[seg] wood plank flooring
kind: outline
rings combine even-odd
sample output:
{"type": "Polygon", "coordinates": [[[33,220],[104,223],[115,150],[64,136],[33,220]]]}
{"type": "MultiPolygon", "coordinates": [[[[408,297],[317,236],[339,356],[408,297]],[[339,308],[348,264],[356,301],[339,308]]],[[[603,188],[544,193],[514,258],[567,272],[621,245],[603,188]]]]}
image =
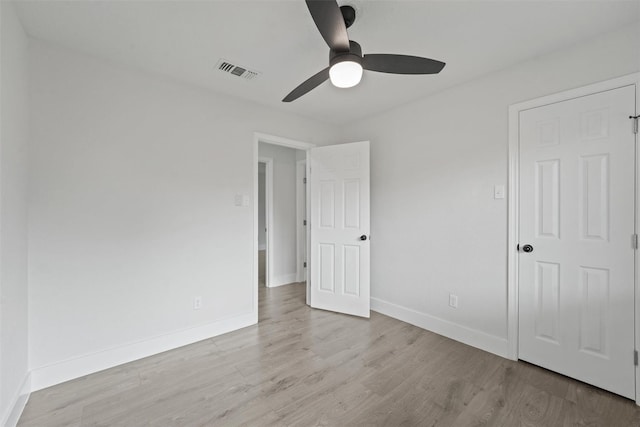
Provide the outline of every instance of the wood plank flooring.
{"type": "Polygon", "coordinates": [[[631,401],[523,362],[512,362],[374,312],[368,320],[308,308],[304,303],[304,285],[295,284],[276,288],[260,288],[260,321],[257,325],[107,370],[33,393],[19,423],[22,427],[75,426],[375,426],[640,426],[640,409],[631,401]]]}

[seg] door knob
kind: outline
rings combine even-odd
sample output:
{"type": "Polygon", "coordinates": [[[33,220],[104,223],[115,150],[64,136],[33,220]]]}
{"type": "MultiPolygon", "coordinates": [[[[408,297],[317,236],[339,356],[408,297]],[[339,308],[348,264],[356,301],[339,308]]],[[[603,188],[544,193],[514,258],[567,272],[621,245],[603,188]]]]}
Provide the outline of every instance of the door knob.
{"type": "Polygon", "coordinates": [[[533,252],[533,246],[529,244],[526,244],[522,246],[523,253],[524,252],[528,253],[533,252]]]}
{"type": "Polygon", "coordinates": [[[367,236],[365,235],[361,235],[360,238],[361,241],[365,241],[367,240],[367,236]]]}

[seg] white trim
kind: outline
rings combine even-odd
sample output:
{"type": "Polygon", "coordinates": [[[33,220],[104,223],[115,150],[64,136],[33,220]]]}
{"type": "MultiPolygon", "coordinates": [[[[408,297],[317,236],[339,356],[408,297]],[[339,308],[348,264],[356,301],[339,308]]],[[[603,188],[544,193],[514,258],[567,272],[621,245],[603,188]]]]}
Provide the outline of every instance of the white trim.
{"type": "MultiPolygon", "coordinates": [[[[306,209],[308,221],[306,229],[306,243],[307,265],[305,278],[306,286],[306,296],[305,301],[308,306],[311,306],[311,282],[312,260],[310,259],[311,249],[311,223],[310,219],[311,213],[311,206],[310,185],[307,185],[306,194],[306,209]]],[[[310,165],[311,161],[310,156],[311,150],[309,149],[306,153],[306,175],[308,179],[310,183],[311,169],[310,165]]]]}
{"type": "MultiPolygon", "coordinates": [[[[638,253],[638,249],[635,252],[635,274],[634,278],[635,284],[635,349],[640,349],[640,260],[638,253]]],[[[636,153],[635,186],[635,233],[640,233],[640,151],[637,146],[640,142],[640,135],[636,133],[635,140],[636,153]]],[[[640,72],[635,75],[636,90],[635,115],[640,114],[640,72]]],[[[635,366],[636,376],[636,405],[640,405],[640,366],[635,366]]]]}
{"type": "Polygon", "coordinates": [[[277,145],[295,149],[303,150],[307,150],[316,146],[315,144],[299,141],[295,140],[267,134],[256,132],[254,135],[254,141],[259,141],[275,145],[277,145]]]}
{"type": "Polygon", "coordinates": [[[125,345],[112,348],[32,369],[32,381],[31,390],[35,391],[67,381],[123,364],[210,338],[256,324],[257,320],[257,311],[245,314],[231,317],[180,331],[125,345]]]}
{"type": "Polygon", "coordinates": [[[262,245],[259,245],[259,251],[262,251],[267,249],[267,248],[266,244],[262,245]]]}
{"type": "Polygon", "coordinates": [[[258,209],[257,205],[258,195],[258,155],[259,142],[263,142],[287,147],[296,149],[305,150],[315,147],[315,144],[299,141],[258,132],[254,132],[253,139],[253,165],[254,207],[254,243],[253,252],[254,256],[253,267],[253,280],[254,286],[253,301],[254,313],[258,314],[258,253],[258,209]]]}
{"type": "Polygon", "coordinates": [[[508,180],[507,199],[508,204],[507,269],[507,300],[508,308],[507,319],[508,359],[518,360],[518,260],[516,248],[519,240],[519,169],[519,111],[515,106],[509,106],[508,180]]]}
{"type": "Polygon", "coordinates": [[[29,399],[31,391],[31,372],[28,372],[25,376],[21,385],[18,391],[12,400],[8,407],[7,412],[3,417],[0,424],[5,427],[14,427],[16,426],[29,399]]]}
{"type": "Polygon", "coordinates": [[[509,113],[522,111],[556,103],[568,100],[582,97],[605,91],[633,85],[637,84],[640,79],[640,73],[634,73],[628,75],[576,88],[518,103],[509,106],[509,113]]]}
{"type": "Polygon", "coordinates": [[[371,300],[371,310],[433,332],[463,343],[497,355],[503,357],[507,357],[508,351],[508,341],[504,338],[499,337],[446,320],[412,309],[372,297],[371,300]]]}
{"type": "Polygon", "coordinates": [[[297,278],[297,274],[295,273],[290,273],[283,275],[274,277],[271,283],[271,287],[276,287],[290,284],[298,282],[297,278]]]}
{"type": "Polygon", "coordinates": [[[304,265],[305,259],[305,252],[304,248],[306,239],[303,238],[306,234],[307,227],[303,224],[306,218],[304,212],[305,210],[306,198],[304,198],[305,192],[305,185],[304,180],[306,173],[306,159],[296,161],[296,282],[302,282],[305,278],[305,269],[304,265]]]}
{"type": "MultiPolygon", "coordinates": [[[[265,286],[270,287],[273,280],[272,276],[274,269],[273,270],[274,251],[273,249],[274,241],[271,237],[273,234],[274,226],[273,217],[273,159],[268,157],[258,157],[258,163],[265,163],[265,225],[266,229],[265,236],[266,246],[265,269],[265,286]]],[[[257,197],[255,205],[257,206],[257,197]]]]}
{"type": "MultiPolygon", "coordinates": [[[[519,219],[518,205],[519,201],[519,115],[522,111],[627,86],[636,85],[636,115],[638,110],[637,104],[640,99],[640,72],[628,75],[546,96],[515,104],[509,107],[509,124],[508,205],[508,281],[507,285],[508,299],[508,358],[517,360],[518,356],[518,258],[516,248],[518,241],[519,219]]],[[[640,294],[638,281],[640,265],[640,260],[636,253],[636,261],[635,268],[636,278],[635,282],[636,292],[635,329],[636,347],[640,346],[640,294]]],[[[639,194],[640,186],[640,180],[636,172],[636,230],[640,230],[640,222],[637,214],[640,206],[639,194]]],[[[636,403],[640,406],[640,369],[636,366],[636,403]]],[[[636,169],[639,165],[637,156],[636,169]]]]}

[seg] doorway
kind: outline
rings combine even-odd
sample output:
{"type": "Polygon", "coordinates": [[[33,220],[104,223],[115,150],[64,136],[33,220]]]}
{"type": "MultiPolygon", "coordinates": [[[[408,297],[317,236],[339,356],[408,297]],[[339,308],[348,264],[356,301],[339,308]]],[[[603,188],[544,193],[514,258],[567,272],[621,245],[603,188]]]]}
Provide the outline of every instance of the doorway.
{"type": "MultiPolygon", "coordinates": [[[[301,149],[296,156],[296,167],[299,172],[305,159],[306,176],[309,181],[306,192],[297,191],[305,201],[305,209],[301,211],[299,202],[297,212],[306,212],[308,219],[304,227],[297,227],[298,233],[306,235],[306,243],[299,234],[297,248],[306,259],[306,269],[303,264],[306,287],[306,303],[311,307],[369,318],[370,308],[370,207],[369,141],[364,141],[318,147],[310,144],[257,133],[254,136],[254,202],[259,198],[259,159],[273,159],[273,175],[271,197],[266,197],[265,205],[270,206],[267,216],[265,288],[258,287],[259,267],[259,203],[254,203],[254,313],[259,314],[260,295],[268,297],[270,288],[296,280],[300,275],[300,268],[280,276],[278,269],[282,264],[273,260],[286,252],[286,247],[276,245],[278,230],[276,220],[280,211],[276,198],[277,164],[274,153],[285,148],[301,149]],[[266,152],[260,147],[270,147],[266,152]]],[[[296,223],[292,223],[295,235],[296,223]]],[[[267,187],[265,195],[271,194],[267,187]]],[[[298,181],[302,175],[298,172],[298,181]]]]}
{"type": "Polygon", "coordinates": [[[254,138],[254,165],[255,193],[254,197],[255,235],[254,276],[256,287],[254,302],[257,310],[260,299],[265,297],[271,289],[286,285],[306,282],[306,257],[307,241],[306,218],[307,205],[305,185],[306,169],[306,151],[312,144],[257,133],[254,138]]]}
{"type": "Polygon", "coordinates": [[[510,168],[509,335],[513,359],[521,359],[632,399],[636,399],[637,353],[635,349],[636,333],[636,256],[636,136],[628,116],[636,114],[637,76],[631,76],[516,105],[510,108],[510,168]]]}

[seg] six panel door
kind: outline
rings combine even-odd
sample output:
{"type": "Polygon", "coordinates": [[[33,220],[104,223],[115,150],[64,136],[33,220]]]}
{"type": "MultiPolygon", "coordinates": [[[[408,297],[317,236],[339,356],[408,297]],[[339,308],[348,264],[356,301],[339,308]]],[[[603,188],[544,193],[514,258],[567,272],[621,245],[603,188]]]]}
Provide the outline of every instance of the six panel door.
{"type": "Polygon", "coordinates": [[[309,176],[310,190],[311,261],[310,267],[311,289],[311,307],[318,308],[359,316],[370,317],[370,286],[369,272],[370,268],[369,217],[369,141],[361,142],[328,146],[310,149],[308,158],[310,167],[309,176]]]}
{"type": "Polygon", "coordinates": [[[629,398],[635,399],[634,342],[634,249],[631,241],[634,230],[634,203],[635,137],[628,117],[635,111],[635,86],[628,86],[520,112],[520,139],[519,322],[519,358],[629,398]],[[530,244],[533,252],[524,252],[521,247],[530,244]]]}

